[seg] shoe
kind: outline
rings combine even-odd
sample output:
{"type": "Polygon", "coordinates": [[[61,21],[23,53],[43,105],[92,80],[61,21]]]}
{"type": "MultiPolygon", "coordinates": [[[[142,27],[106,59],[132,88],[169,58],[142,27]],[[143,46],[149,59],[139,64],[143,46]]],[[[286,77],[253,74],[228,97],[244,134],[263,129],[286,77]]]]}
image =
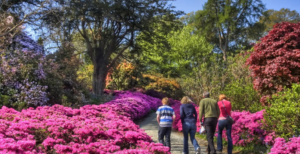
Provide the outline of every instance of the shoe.
{"type": "Polygon", "coordinates": [[[222,154],[222,150],[216,150],[216,153],[218,154],[222,154]]]}
{"type": "Polygon", "coordinates": [[[210,154],[210,150],[209,152],[207,148],[206,150],[207,154],[210,154]]]}
{"type": "Polygon", "coordinates": [[[201,148],[199,146],[196,151],[196,154],[201,154],[201,148]]]}

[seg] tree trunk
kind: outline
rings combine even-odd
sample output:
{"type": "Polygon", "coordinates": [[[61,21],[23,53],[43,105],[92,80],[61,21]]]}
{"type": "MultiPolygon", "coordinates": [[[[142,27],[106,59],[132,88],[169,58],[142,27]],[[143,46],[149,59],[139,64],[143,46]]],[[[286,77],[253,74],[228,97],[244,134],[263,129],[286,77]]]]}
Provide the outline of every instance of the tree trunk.
{"type": "Polygon", "coordinates": [[[227,59],[226,50],[223,50],[223,60],[226,61],[227,59]]]}
{"type": "Polygon", "coordinates": [[[107,85],[105,85],[106,83],[105,82],[108,71],[107,70],[106,65],[102,65],[96,62],[94,64],[93,81],[93,93],[97,95],[102,95],[105,87],[107,85]]]}

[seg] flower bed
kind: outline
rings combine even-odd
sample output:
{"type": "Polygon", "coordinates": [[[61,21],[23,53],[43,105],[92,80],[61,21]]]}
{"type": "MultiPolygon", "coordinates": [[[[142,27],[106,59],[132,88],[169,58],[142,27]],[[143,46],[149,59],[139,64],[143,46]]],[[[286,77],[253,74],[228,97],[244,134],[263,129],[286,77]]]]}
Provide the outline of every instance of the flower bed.
{"type": "Polygon", "coordinates": [[[168,147],[165,147],[160,144],[153,143],[150,137],[136,125],[131,121],[140,118],[146,115],[151,109],[154,110],[161,105],[160,100],[140,93],[128,92],[122,92],[117,95],[115,100],[101,105],[87,105],[78,109],[73,109],[59,105],[40,107],[36,109],[31,108],[20,112],[10,108],[3,107],[0,111],[0,153],[22,153],[26,154],[49,153],[62,153],[66,154],[71,153],[98,153],[102,154],[109,153],[116,153],[120,154],[131,153],[168,153],[168,147]]]}

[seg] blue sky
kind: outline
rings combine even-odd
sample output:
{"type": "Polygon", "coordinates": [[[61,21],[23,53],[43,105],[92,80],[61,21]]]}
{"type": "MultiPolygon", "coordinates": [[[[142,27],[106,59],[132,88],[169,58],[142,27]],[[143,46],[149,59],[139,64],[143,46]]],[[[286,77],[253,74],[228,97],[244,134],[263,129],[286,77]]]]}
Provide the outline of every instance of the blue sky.
{"type": "MultiPolygon", "coordinates": [[[[279,10],[282,8],[288,8],[291,10],[295,10],[300,13],[300,0],[262,0],[268,10],[269,9],[279,10]]],[[[203,6],[207,0],[176,0],[171,2],[176,8],[174,9],[183,11],[186,13],[188,13],[194,11],[201,10],[203,6]]],[[[25,29],[31,34],[32,34],[36,40],[38,38],[31,30],[30,28],[25,29]]]]}
{"type": "MultiPolygon", "coordinates": [[[[266,6],[267,9],[281,10],[279,9],[283,8],[288,8],[291,10],[295,10],[300,13],[300,0],[262,0],[262,1],[266,6]]],[[[171,2],[176,8],[176,10],[180,10],[186,12],[184,13],[188,13],[194,11],[201,10],[205,2],[207,2],[207,0],[177,0],[172,2],[171,2]]]]}

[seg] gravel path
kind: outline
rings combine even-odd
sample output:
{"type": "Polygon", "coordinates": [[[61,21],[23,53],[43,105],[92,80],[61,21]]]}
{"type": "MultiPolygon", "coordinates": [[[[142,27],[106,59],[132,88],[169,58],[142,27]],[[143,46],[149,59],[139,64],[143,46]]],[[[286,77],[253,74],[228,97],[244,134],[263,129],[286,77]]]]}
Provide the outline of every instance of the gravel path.
{"type": "MultiPolygon", "coordinates": [[[[145,130],[146,133],[150,136],[151,136],[154,141],[154,142],[158,143],[158,130],[159,126],[156,120],[156,113],[150,113],[152,114],[148,114],[148,116],[136,122],[140,127],[140,128],[145,130]]],[[[183,134],[180,132],[172,131],[171,136],[171,153],[174,154],[182,154],[183,146],[183,134]]],[[[200,144],[201,150],[201,154],[207,154],[206,150],[207,146],[207,141],[199,139],[197,139],[199,146],[200,144]]],[[[195,152],[194,148],[189,139],[189,150],[190,154],[194,154],[195,152]]]]}

